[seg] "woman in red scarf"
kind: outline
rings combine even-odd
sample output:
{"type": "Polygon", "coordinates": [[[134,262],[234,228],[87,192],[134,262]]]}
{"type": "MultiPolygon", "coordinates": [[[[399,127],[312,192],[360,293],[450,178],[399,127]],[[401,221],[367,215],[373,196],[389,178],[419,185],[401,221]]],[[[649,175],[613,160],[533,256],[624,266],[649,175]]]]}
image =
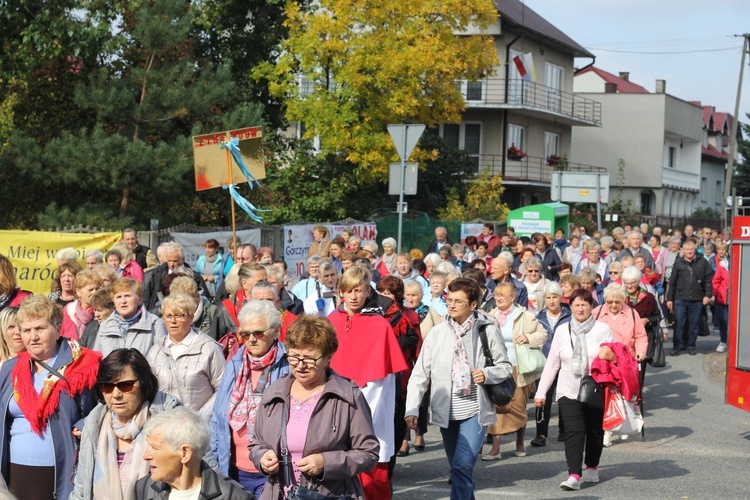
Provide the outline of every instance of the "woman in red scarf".
{"type": "Polygon", "coordinates": [[[94,311],[91,305],[91,299],[94,293],[101,285],[101,278],[94,271],[88,270],[83,270],[75,277],[75,294],[78,299],[64,307],[62,328],[61,332],[62,336],[76,341],[80,340],[86,327],[94,318],[94,311]]]}
{"type": "Polygon", "coordinates": [[[82,421],[94,406],[93,388],[97,378],[101,354],[81,347],[73,340],[61,339],[62,308],[39,295],[25,300],[18,314],[22,339],[27,350],[5,363],[0,371],[0,435],[0,470],[11,492],[20,500],[68,498],[73,488],[71,478],[74,472],[75,450],[73,433],[82,428],[82,421]]]}
{"type": "MultiPolygon", "coordinates": [[[[377,283],[377,290],[380,295],[392,301],[385,311],[385,319],[389,321],[398,341],[408,367],[407,371],[397,374],[396,409],[394,431],[395,429],[395,443],[401,445],[397,456],[407,456],[409,452],[409,445],[406,439],[407,427],[404,419],[406,391],[410,374],[418,356],[418,352],[421,345],[421,338],[418,313],[404,306],[404,281],[394,276],[385,276],[377,283]]],[[[396,462],[394,454],[389,464],[389,471],[391,475],[396,462]]]]}

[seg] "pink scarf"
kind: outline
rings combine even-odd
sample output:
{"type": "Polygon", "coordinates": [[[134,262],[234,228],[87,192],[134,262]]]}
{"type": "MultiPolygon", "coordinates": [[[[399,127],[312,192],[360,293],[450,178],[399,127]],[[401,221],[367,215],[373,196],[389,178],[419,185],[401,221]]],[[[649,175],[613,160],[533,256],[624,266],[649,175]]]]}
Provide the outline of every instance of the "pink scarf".
{"type": "Polygon", "coordinates": [[[504,327],[511,311],[514,309],[511,307],[504,311],[498,308],[495,313],[495,317],[497,318],[498,322],[500,328],[504,327]]]}
{"type": "Polygon", "coordinates": [[[246,349],[241,370],[237,377],[230,397],[228,413],[230,427],[236,432],[240,431],[243,427],[247,427],[247,436],[249,440],[253,438],[256,414],[266,385],[266,380],[259,380],[255,392],[251,386],[251,369],[260,371],[272,365],[276,360],[278,352],[278,343],[272,349],[261,358],[251,357],[250,351],[246,349]]]}
{"type": "Polygon", "coordinates": [[[76,329],[77,337],[81,338],[88,323],[90,323],[94,318],[94,312],[93,307],[90,306],[84,310],[79,300],[75,300],[75,310],[72,319],[76,329]]]}
{"type": "Polygon", "coordinates": [[[472,382],[471,371],[468,355],[463,342],[462,336],[470,332],[473,326],[473,314],[461,325],[451,318],[450,321],[454,331],[454,349],[451,374],[452,374],[452,392],[459,395],[468,396],[471,392],[471,386],[472,382]]]}

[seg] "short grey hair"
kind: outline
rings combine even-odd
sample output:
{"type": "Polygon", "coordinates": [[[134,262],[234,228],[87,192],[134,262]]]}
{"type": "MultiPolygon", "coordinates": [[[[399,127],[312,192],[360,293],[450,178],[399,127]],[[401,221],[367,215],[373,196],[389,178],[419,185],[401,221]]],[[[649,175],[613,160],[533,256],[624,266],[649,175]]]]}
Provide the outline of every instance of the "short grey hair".
{"type": "Polygon", "coordinates": [[[312,266],[313,265],[318,265],[318,266],[324,261],[321,257],[317,255],[312,255],[314,256],[309,257],[306,262],[308,268],[312,266]]]}
{"type": "Polygon", "coordinates": [[[675,243],[681,245],[682,243],[682,241],[680,237],[675,236],[670,238],[669,237],[668,244],[670,244],[675,243]]]}
{"type": "Polygon", "coordinates": [[[557,282],[551,281],[545,286],[544,291],[545,295],[547,294],[561,296],[563,295],[563,293],[559,283],[557,282]]]}
{"type": "Polygon", "coordinates": [[[596,282],[597,273],[593,269],[589,267],[585,267],[579,271],[578,276],[581,281],[585,279],[594,283],[596,282]]]}
{"type": "Polygon", "coordinates": [[[103,263],[104,254],[103,254],[101,250],[97,249],[94,249],[90,250],[85,254],[85,258],[92,257],[92,256],[96,257],[97,262],[99,263],[103,263]]]}
{"type": "Polygon", "coordinates": [[[238,317],[240,324],[246,320],[251,318],[260,317],[266,320],[268,328],[276,332],[276,338],[281,327],[281,315],[278,309],[271,303],[265,300],[252,300],[240,309],[238,317]]]}
{"type": "Polygon", "coordinates": [[[284,277],[284,270],[280,267],[276,265],[264,265],[268,277],[272,276],[279,281],[283,281],[284,277]]]}
{"type": "Polygon", "coordinates": [[[604,248],[611,249],[614,243],[614,240],[612,236],[607,235],[602,237],[600,240],[600,247],[604,248]]]}
{"type": "Polygon", "coordinates": [[[588,243],[588,249],[591,250],[591,248],[595,248],[597,253],[597,254],[601,253],[601,246],[597,243],[595,241],[589,240],[588,243]]]}
{"type": "Polygon", "coordinates": [[[277,288],[271,283],[267,281],[258,281],[253,287],[251,291],[251,300],[258,300],[253,297],[255,290],[267,290],[271,291],[275,300],[279,300],[277,288]]]}
{"type": "Polygon", "coordinates": [[[621,278],[625,281],[636,281],[640,282],[642,277],[642,273],[637,267],[633,266],[628,266],[622,271],[621,278]]]}
{"type": "Polygon", "coordinates": [[[64,260],[77,261],[78,257],[78,252],[74,248],[70,247],[66,247],[58,250],[55,256],[57,260],[64,260]]]}
{"type": "Polygon", "coordinates": [[[172,409],[162,411],[155,414],[144,425],[143,432],[146,439],[155,432],[160,432],[163,439],[172,451],[177,451],[184,445],[188,445],[193,451],[193,457],[200,459],[208,452],[210,441],[210,432],[208,424],[200,415],[184,406],[179,406],[172,409]]]}
{"type": "Polygon", "coordinates": [[[156,252],[157,256],[166,256],[167,251],[168,243],[162,243],[157,247],[156,252]]]}
{"type": "Polygon", "coordinates": [[[624,301],[626,297],[626,293],[623,285],[617,284],[619,283],[611,283],[604,289],[603,294],[605,301],[611,298],[618,298],[624,301]]]}
{"type": "Polygon", "coordinates": [[[540,258],[536,256],[532,256],[525,262],[526,269],[532,268],[541,270],[542,268],[542,262],[540,258]]]}
{"type": "Polygon", "coordinates": [[[416,281],[412,281],[404,284],[404,288],[405,292],[413,289],[413,291],[417,293],[420,297],[420,298],[424,296],[424,291],[421,285],[416,281]]]}
{"type": "Polygon", "coordinates": [[[350,243],[354,241],[355,242],[359,242],[361,243],[362,241],[360,237],[356,235],[350,235],[349,241],[350,243]]]}
{"type": "Polygon", "coordinates": [[[173,242],[168,242],[166,245],[166,252],[167,254],[174,253],[178,253],[182,259],[183,257],[184,259],[185,253],[184,249],[182,245],[176,242],[172,241],[173,242]]]}
{"type": "Polygon", "coordinates": [[[190,315],[191,321],[197,309],[197,305],[193,295],[192,297],[184,293],[176,292],[178,293],[172,293],[163,299],[160,310],[163,315],[167,309],[179,313],[190,315]]]}
{"type": "Polygon", "coordinates": [[[394,248],[395,249],[397,249],[397,242],[394,238],[390,237],[386,237],[388,238],[383,239],[381,243],[382,246],[388,245],[394,248]]]}
{"type": "Polygon", "coordinates": [[[507,252],[502,252],[493,260],[497,260],[499,259],[504,263],[507,268],[512,268],[512,266],[513,260],[512,255],[507,252]],[[508,256],[509,254],[511,257],[510,259],[508,256]]]}
{"type": "Polygon", "coordinates": [[[430,263],[431,264],[435,267],[439,266],[443,261],[437,253],[429,253],[424,257],[423,262],[426,264],[430,263]]]}
{"type": "Polygon", "coordinates": [[[322,276],[322,272],[323,273],[332,269],[336,271],[338,274],[338,270],[333,262],[329,261],[325,261],[320,264],[319,269],[320,276],[322,276]]]}

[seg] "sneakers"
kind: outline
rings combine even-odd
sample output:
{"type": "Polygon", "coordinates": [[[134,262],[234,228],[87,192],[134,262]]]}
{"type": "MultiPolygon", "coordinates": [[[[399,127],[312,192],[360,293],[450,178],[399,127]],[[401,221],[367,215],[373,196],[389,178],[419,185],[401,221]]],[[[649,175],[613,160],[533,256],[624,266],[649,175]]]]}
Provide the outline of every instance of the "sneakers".
{"type": "Polygon", "coordinates": [[[582,482],[597,483],[599,482],[599,478],[598,469],[586,468],[583,473],[581,480],[582,482]]]}
{"type": "Polygon", "coordinates": [[[606,447],[610,447],[612,443],[612,439],[613,433],[610,431],[605,431],[604,433],[603,442],[603,446],[606,447]]]}
{"type": "Polygon", "coordinates": [[[688,354],[692,356],[696,355],[696,350],[694,348],[690,348],[689,350],[688,348],[688,354]]]}
{"type": "Polygon", "coordinates": [[[720,342],[716,349],[716,352],[721,353],[723,353],[727,351],[727,344],[723,342],[720,342]]]}
{"type": "Polygon", "coordinates": [[[560,488],[569,491],[580,490],[581,485],[581,481],[576,479],[572,474],[566,480],[560,483],[560,488]]]}

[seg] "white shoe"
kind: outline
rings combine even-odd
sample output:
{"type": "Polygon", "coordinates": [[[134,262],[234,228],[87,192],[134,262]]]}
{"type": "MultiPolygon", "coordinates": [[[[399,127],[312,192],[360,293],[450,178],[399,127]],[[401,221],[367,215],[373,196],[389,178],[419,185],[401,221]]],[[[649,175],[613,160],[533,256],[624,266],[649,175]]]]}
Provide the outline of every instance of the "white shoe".
{"type": "Polygon", "coordinates": [[[561,489],[571,491],[576,490],[580,490],[581,484],[581,480],[576,480],[573,476],[569,476],[565,481],[561,482],[560,487],[561,489]]]}
{"type": "Polygon", "coordinates": [[[603,442],[603,446],[606,447],[610,447],[612,443],[612,437],[613,433],[610,431],[605,431],[604,433],[603,442]]]}
{"type": "Polygon", "coordinates": [[[623,441],[628,439],[628,435],[626,434],[622,434],[621,436],[620,434],[620,439],[623,440],[623,441]]]}
{"type": "Polygon", "coordinates": [[[716,351],[716,352],[721,353],[723,353],[727,351],[727,344],[722,342],[717,346],[716,351]]]}
{"type": "Polygon", "coordinates": [[[581,480],[582,482],[597,483],[599,482],[599,475],[597,469],[586,468],[583,472],[581,480]]]}
{"type": "Polygon", "coordinates": [[[486,454],[481,455],[481,460],[484,461],[496,461],[501,459],[501,453],[496,454],[498,455],[486,454]]]}

